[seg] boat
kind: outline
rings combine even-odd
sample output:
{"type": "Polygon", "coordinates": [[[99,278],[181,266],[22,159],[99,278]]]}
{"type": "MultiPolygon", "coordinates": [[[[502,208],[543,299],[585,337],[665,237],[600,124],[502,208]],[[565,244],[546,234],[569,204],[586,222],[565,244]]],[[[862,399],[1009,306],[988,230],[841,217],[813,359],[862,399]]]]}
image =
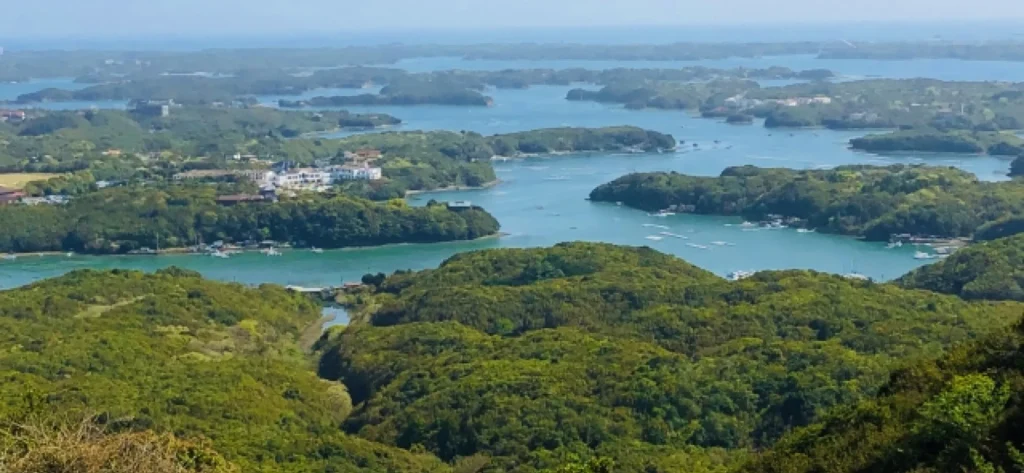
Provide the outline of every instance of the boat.
{"type": "Polygon", "coordinates": [[[741,227],[750,228],[758,226],[755,223],[747,221],[745,221],[741,224],[740,225],[741,227]]]}
{"type": "Polygon", "coordinates": [[[895,241],[897,242],[892,242],[887,245],[886,248],[888,249],[899,248],[903,246],[903,245],[902,241],[895,241]]]}
{"type": "Polygon", "coordinates": [[[653,217],[663,218],[671,216],[676,215],[674,212],[660,211],[659,212],[652,214],[649,215],[653,217]]]}
{"type": "Polygon", "coordinates": [[[262,253],[267,256],[281,256],[282,254],[281,252],[274,248],[270,248],[263,250],[262,253]]]}
{"type": "Polygon", "coordinates": [[[643,227],[650,228],[656,228],[661,229],[668,230],[670,227],[662,225],[654,224],[642,224],[643,227]]]}
{"type": "Polygon", "coordinates": [[[733,244],[728,242],[722,241],[713,241],[712,240],[711,245],[720,246],[736,246],[733,244]]]}
{"type": "Polygon", "coordinates": [[[72,252],[67,252],[65,256],[69,258],[74,256],[74,253],[72,252]]]}
{"type": "Polygon", "coordinates": [[[310,251],[315,254],[323,254],[324,252],[324,250],[320,248],[314,247],[312,247],[310,251]]]}
{"type": "Polygon", "coordinates": [[[813,233],[816,231],[812,229],[800,228],[801,229],[797,229],[797,233],[813,233]]]}
{"type": "Polygon", "coordinates": [[[918,251],[914,253],[914,258],[920,260],[925,260],[932,259],[936,258],[936,255],[932,255],[924,252],[918,251]]]}
{"type": "Polygon", "coordinates": [[[664,237],[655,235],[650,235],[644,238],[653,241],[659,241],[663,240],[664,237]]]}
{"type": "Polygon", "coordinates": [[[738,281],[749,277],[755,274],[751,271],[738,270],[732,272],[728,274],[727,279],[731,281],[738,281]]]}
{"type": "Polygon", "coordinates": [[[209,256],[213,257],[218,258],[226,259],[230,257],[227,253],[217,250],[216,250],[209,253],[209,256]]]}
{"type": "Polygon", "coordinates": [[[703,245],[692,243],[687,243],[686,245],[693,248],[702,249],[708,249],[709,247],[705,245],[703,245]]]}
{"type": "Polygon", "coordinates": [[[2,256],[2,259],[8,261],[13,261],[17,259],[17,256],[13,254],[6,254],[2,256]]]}

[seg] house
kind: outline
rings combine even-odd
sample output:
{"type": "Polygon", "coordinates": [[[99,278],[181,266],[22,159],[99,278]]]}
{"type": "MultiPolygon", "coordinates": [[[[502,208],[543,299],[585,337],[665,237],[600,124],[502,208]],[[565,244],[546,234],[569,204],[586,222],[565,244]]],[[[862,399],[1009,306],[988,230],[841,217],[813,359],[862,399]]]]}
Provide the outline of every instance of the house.
{"type": "Polygon", "coordinates": [[[360,149],[355,151],[355,154],[358,159],[365,160],[373,160],[378,159],[382,156],[382,152],[379,150],[366,148],[368,149],[360,149]]]}
{"type": "Polygon", "coordinates": [[[0,186],[0,205],[6,205],[16,203],[20,201],[24,197],[28,194],[18,189],[14,189],[0,186]]]}
{"type": "Polygon", "coordinates": [[[26,118],[26,112],[19,110],[0,110],[0,121],[24,121],[26,118]]]}

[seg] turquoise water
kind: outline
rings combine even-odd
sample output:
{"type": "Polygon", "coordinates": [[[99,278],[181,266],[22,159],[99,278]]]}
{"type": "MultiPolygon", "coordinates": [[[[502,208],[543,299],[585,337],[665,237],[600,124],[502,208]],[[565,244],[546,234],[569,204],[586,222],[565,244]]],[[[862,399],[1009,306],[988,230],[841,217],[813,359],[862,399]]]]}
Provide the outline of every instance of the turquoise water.
{"type": "Polygon", "coordinates": [[[631,171],[677,170],[687,172],[719,166],[729,150],[708,145],[709,150],[675,154],[627,155],[606,154],[541,158],[499,163],[495,167],[502,184],[485,190],[422,194],[411,199],[412,204],[421,205],[432,199],[445,200],[467,199],[488,209],[501,221],[506,235],[500,238],[427,245],[399,245],[375,248],[328,251],[321,255],[301,250],[286,251],[282,257],[268,257],[258,253],[237,255],[228,260],[193,255],[93,257],[73,256],[22,257],[13,262],[0,262],[0,287],[12,287],[80,268],[129,268],[149,271],[173,264],[198,271],[211,278],[250,284],[269,282],[307,286],[323,286],[358,280],[364,273],[433,267],[454,253],[487,248],[547,246],[570,240],[599,241],[638,246],[646,245],[678,256],[721,275],[738,270],[804,268],[837,273],[859,272],[877,279],[892,279],[919,265],[912,247],[889,250],[881,244],[860,242],[851,238],[790,230],[755,230],[743,228],[740,219],[683,215],[661,218],[624,207],[590,202],[584,199],[594,187],[631,171]],[[659,241],[649,240],[648,236],[665,237],[659,241]],[[663,231],[686,237],[664,236],[663,231]]]}
{"type": "MultiPolygon", "coordinates": [[[[469,130],[490,134],[560,126],[592,127],[629,124],[668,133],[685,142],[678,153],[643,155],[602,154],[583,156],[542,158],[496,163],[496,171],[502,183],[490,189],[420,195],[410,201],[420,205],[432,198],[442,200],[470,200],[495,214],[507,236],[477,241],[330,251],[320,255],[300,250],[286,251],[284,256],[273,258],[254,253],[234,256],[229,260],[187,255],[148,257],[22,257],[13,262],[0,261],[0,288],[9,288],[83,268],[129,268],[149,271],[172,265],[194,269],[212,278],[249,284],[269,282],[307,286],[326,286],[359,279],[364,273],[433,267],[455,253],[486,248],[546,246],[569,240],[601,241],[629,245],[649,245],[722,275],[738,270],[804,268],[837,273],[857,272],[881,280],[894,278],[922,263],[912,258],[914,247],[889,250],[882,245],[842,237],[788,230],[745,230],[736,219],[682,215],[663,218],[650,217],[646,213],[612,205],[591,203],[584,199],[594,187],[629,172],[670,170],[697,175],[717,175],[727,166],[750,164],[766,167],[815,168],[854,163],[874,164],[917,163],[960,167],[986,180],[1004,180],[1010,161],[986,156],[930,155],[926,154],[878,155],[855,152],[847,148],[848,140],[864,133],[821,130],[770,130],[758,125],[734,127],[715,120],[700,119],[679,111],[652,110],[632,111],[619,106],[563,100],[569,87],[543,86],[522,90],[490,90],[497,105],[485,108],[430,106],[400,107],[355,107],[348,110],[390,113],[404,119],[403,130],[469,130]],[[663,231],[688,238],[661,235],[663,231]]],[[[269,104],[277,97],[262,97],[269,104]]],[[[328,91],[310,92],[311,97],[328,91]]]]}

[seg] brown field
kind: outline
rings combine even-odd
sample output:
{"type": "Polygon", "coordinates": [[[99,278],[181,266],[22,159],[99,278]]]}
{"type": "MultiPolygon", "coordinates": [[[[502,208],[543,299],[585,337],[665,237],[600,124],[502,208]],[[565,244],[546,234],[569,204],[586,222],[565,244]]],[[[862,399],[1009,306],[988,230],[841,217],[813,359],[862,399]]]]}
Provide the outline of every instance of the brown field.
{"type": "Polygon", "coordinates": [[[11,173],[9,174],[0,174],[0,186],[11,188],[16,188],[20,189],[30,182],[50,179],[59,175],[60,174],[34,173],[11,173]]]}

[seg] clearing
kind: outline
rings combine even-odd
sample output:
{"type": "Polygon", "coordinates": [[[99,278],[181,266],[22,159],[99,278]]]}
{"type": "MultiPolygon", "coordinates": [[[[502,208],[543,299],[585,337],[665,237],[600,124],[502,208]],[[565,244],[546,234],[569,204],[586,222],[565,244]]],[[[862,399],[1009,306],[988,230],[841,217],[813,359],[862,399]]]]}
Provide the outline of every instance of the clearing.
{"type": "Polygon", "coordinates": [[[61,175],[59,174],[37,173],[10,173],[6,174],[0,173],[0,186],[11,188],[21,189],[29,182],[45,180],[61,175]]]}

